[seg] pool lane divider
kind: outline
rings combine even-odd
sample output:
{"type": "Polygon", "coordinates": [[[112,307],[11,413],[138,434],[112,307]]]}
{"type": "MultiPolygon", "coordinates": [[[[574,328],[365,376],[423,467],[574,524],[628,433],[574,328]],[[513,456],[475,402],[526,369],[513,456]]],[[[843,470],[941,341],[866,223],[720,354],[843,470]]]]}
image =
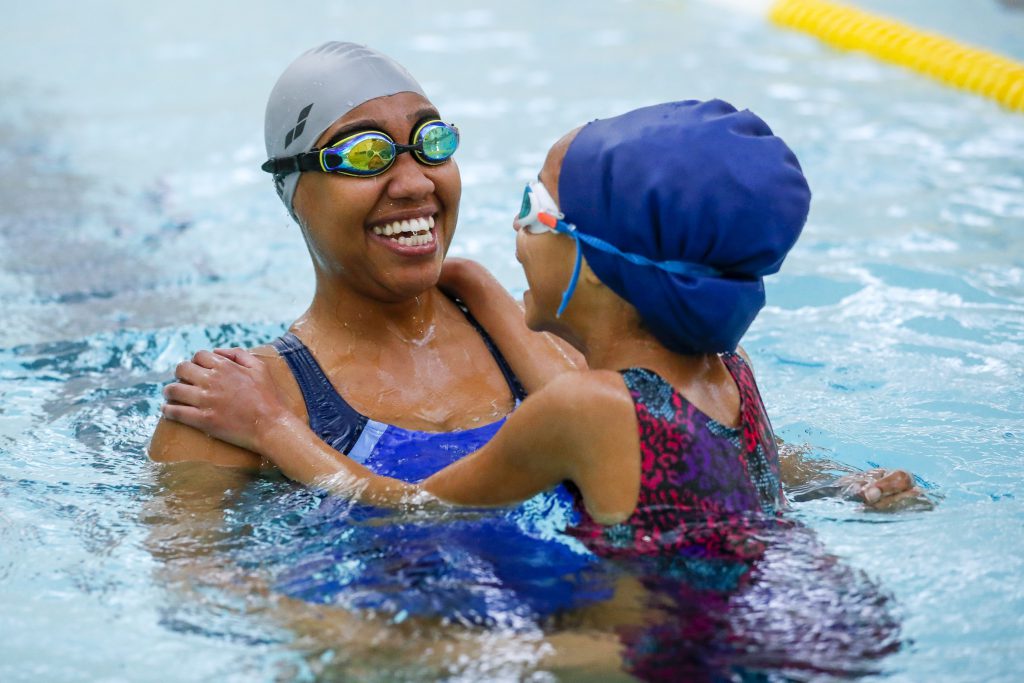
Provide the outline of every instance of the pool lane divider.
{"type": "Polygon", "coordinates": [[[762,14],[777,25],[807,33],[836,48],[863,52],[883,61],[901,66],[930,77],[936,81],[992,99],[1012,111],[1024,112],[1024,64],[997,53],[967,45],[938,34],[922,31],[903,23],[849,6],[824,0],[717,0],[719,4],[762,14]]]}

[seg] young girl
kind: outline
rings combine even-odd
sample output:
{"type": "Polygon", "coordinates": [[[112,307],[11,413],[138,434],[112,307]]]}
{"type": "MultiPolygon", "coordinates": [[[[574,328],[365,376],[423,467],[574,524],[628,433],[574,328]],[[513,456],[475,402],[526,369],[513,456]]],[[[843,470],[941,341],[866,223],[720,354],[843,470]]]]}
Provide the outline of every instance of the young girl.
{"type": "MultiPolygon", "coordinates": [[[[773,515],[784,503],[775,440],[750,367],[736,345],[764,303],[763,276],[776,272],[803,229],[811,195],[795,156],[758,116],[715,100],[665,103],[593,122],[567,135],[552,147],[537,180],[527,185],[516,227],[516,252],[530,287],[524,297],[526,326],[557,334],[584,354],[589,370],[559,374],[523,402],[493,439],[481,449],[416,484],[380,476],[321,441],[302,420],[286,409],[261,360],[244,350],[201,352],[177,369],[178,382],[167,387],[164,415],[267,457],[292,479],[370,502],[392,505],[434,499],[458,505],[493,506],[513,504],[566,481],[572,485],[581,520],[571,531],[600,554],[647,554],[685,548],[702,556],[745,557],[757,552],[747,532],[753,520],[773,515]]],[[[508,324],[498,312],[516,304],[483,270],[464,262],[448,266],[444,278],[484,326],[508,324]]],[[[526,330],[490,330],[508,357],[529,353],[515,338],[526,330]]]]}

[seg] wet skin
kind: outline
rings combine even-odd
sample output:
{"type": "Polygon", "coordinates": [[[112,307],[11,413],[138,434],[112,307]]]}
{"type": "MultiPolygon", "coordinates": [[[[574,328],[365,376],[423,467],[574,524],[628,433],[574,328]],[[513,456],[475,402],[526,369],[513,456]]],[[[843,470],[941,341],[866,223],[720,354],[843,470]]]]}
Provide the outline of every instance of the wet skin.
{"type": "MultiPolygon", "coordinates": [[[[293,202],[314,264],[316,287],[313,303],[290,328],[311,350],[339,392],[358,411],[373,419],[411,429],[446,432],[491,423],[509,413],[515,402],[499,369],[478,333],[452,301],[436,287],[444,257],[454,234],[461,191],[460,175],[453,159],[435,167],[418,163],[411,154],[402,154],[385,173],[367,179],[332,174],[302,173],[293,202]],[[433,220],[424,244],[405,246],[375,230],[402,220],[433,220]]],[[[398,142],[408,141],[414,128],[426,118],[441,118],[429,100],[410,92],[368,101],[342,117],[317,140],[318,148],[354,127],[384,131],[398,142]]],[[[260,457],[180,424],[161,419],[150,446],[150,456],[157,461],[204,460],[224,465],[256,467],[260,457]]],[[[290,411],[303,419],[307,417],[301,393],[284,361],[268,345],[252,351],[263,358],[290,411]]]]}
{"type": "MultiPolygon", "coordinates": [[[[628,518],[636,506],[640,480],[640,449],[632,399],[617,370],[633,367],[650,368],[666,379],[695,406],[721,424],[738,425],[741,399],[735,383],[718,354],[680,355],[666,349],[644,328],[636,310],[604,285],[584,262],[578,289],[561,317],[555,311],[572,269],[575,251],[570,237],[549,233],[531,234],[514,222],[517,232],[516,253],[532,290],[525,297],[525,323],[533,330],[555,331],[585,355],[589,370],[563,374],[537,388],[488,445],[430,477],[418,487],[379,476],[338,454],[281,406],[283,402],[265,364],[242,351],[202,352],[178,368],[179,384],[169,386],[165,394],[177,404],[164,407],[165,416],[195,425],[269,457],[292,479],[390,505],[423,500],[424,492],[445,501],[471,505],[501,505],[520,501],[568,479],[577,485],[590,514],[601,523],[618,523],[628,518]]],[[[848,486],[874,505],[910,494],[910,477],[900,470],[888,476],[883,472],[864,481],[848,482],[848,486]]],[[[573,136],[572,132],[551,148],[539,177],[556,202],[560,167],[573,136]]],[[[491,307],[479,309],[483,324],[491,328],[491,307]]]]}
{"type": "MultiPolygon", "coordinates": [[[[562,374],[531,395],[491,441],[480,450],[428,478],[420,488],[380,476],[336,453],[290,413],[279,409],[281,402],[260,361],[243,353],[197,355],[195,362],[178,368],[182,384],[169,386],[167,395],[182,405],[165,407],[165,415],[194,424],[269,457],[292,479],[386,504],[402,504],[425,491],[447,502],[474,505],[502,505],[520,501],[569,479],[580,489],[589,514],[602,523],[618,523],[630,517],[637,503],[640,484],[640,447],[633,401],[618,370],[636,366],[651,368],[673,383],[694,404],[724,424],[735,425],[739,419],[739,395],[735,384],[718,355],[680,356],[661,346],[641,324],[636,310],[608,288],[585,266],[576,293],[561,317],[554,313],[575,259],[572,239],[551,233],[532,234],[520,228],[517,233],[517,254],[532,289],[526,300],[525,320],[530,329],[556,331],[586,356],[589,371],[562,374]]],[[[558,174],[570,138],[562,140],[550,151],[539,178],[556,198],[558,174]]]]}
{"type": "MultiPolygon", "coordinates": [[[[363,178],[316,172],[301,173],[293,203],[317,271],[317,302],[332,303],[337,296],[387,303],[408,303],[435,285],[455,230],[462,184],[454,158],[435,167],[419,164],[409,152],[399,155],[391,168],[381,175],[363,178]],[[400,246],[396,240],[374,234],[373,228],[398,220],[433,217],[435,243],[418,247],[400,246]]],[[[368,101],[334,123],[317,141],[316,148],[360,130],[381,130],[399,142],[407,142],[419,122],[440,117],[436,109],[424,98],[409,92],[368,101]]]]}

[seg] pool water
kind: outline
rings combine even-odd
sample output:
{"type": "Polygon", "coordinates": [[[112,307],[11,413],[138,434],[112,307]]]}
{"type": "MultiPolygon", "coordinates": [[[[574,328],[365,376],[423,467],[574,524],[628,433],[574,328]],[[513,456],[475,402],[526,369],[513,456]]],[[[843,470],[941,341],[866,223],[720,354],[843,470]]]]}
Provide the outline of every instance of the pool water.
{"type": "MultiPolygon", "coordinates": [[[[726,680],[857,676],[895,681],[1016,681],[1024,674],[1024,149],[1024,118],[983,100],[704,2],[519,2],[514,5],[318,2],[299,5],[200,2],[72,4],[43,1],[7,8],[0,68],[0,600],[0,680],[626,680],[604,656],[626,649],[691,647],[696,668],[726,680]],[[352,39],[381,48],[407,65],[462,134],[463,205],[453,254],[480,259],[514,292],[526,285],[514,259],[511,220],[524,182],[535,174],[551,141],[582,122],[660,100],[719,97],[760,113],[795,150],[815,191],[810,221],[780,274],[768,282],[768,305],[744,340],[777,432],[787,443],[856,467],[904,467],[941,502],[930,512],[870,514],[853,503],[824,500],[795,504],[750,588],[735,591],[730,603],[685,603],[665,573],[638,573],[592,561],[557,529],[566,511],[545,497],[508,513],[471,512],[442,518],[372,514],[270,477],[252,480],[198,467],[159,468],[143,455],[173,365],[200,347],[259,344],[279,334],[312,297],[312,273],[302,241],[260,170],[264,100],[280,69],[302,50],[326,39],[352,39]],[[711,627],[686,634],[657,628],[658,617],[698,605],[711,627]],[[386,608],[367,612],[364,601],[386,599],[386,608]],[[552,616],[536,605],[558,598],[552,616]]],[[[994,1],[860,0],[860,5],[1024,60],[1024,12],[994,1]]],[[[691,585],[729,575],[686,568],[691,585]]]]}

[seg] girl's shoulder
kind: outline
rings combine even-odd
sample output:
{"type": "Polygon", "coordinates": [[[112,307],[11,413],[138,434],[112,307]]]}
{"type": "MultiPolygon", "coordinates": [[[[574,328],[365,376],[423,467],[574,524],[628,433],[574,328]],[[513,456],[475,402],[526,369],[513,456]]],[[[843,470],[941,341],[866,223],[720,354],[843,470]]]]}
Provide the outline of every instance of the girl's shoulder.
{"type": "Polygon", "coordinates": [[[590,407],[607,404],[614,405],[625,401],[631,404],[631,397],[624,383],[622,374],[616,371],[587,369],[563,372],[531,397],[544,397],[545,402],[567,409],[590,407]]]}
{"type": "Polygon", "coordinates": [[[619,372],[589,369],[562,373],[530,396],[513,416],[522,413],[535,428],[543,430],[557,429],[559,440],[586,441],[594,439],[594,435],[619,429],[629,422],[635,420],[635,411],[632,397],[619,372]]]}

